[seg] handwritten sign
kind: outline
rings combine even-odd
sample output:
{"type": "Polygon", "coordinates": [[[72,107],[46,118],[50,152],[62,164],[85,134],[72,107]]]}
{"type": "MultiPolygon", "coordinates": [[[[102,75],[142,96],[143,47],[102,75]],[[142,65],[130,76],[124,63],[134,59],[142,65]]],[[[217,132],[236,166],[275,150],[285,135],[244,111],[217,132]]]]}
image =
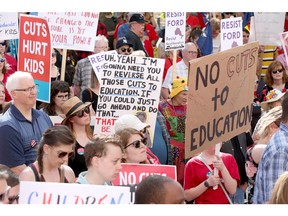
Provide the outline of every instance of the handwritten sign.
{"type": "Polygon", "coordinates": [[[114,125],[117,118],[128,113],[136,114],[139,112],[144,112],[147,117],[147,122],[151,127],[148,129],[153,139],[153,134],[155,127],[158,109],[158,105],[162,79],[162,76],[165,60],[146,57],[105,54],[99,62],[94,55],[90,58],[93,68],[96,67],[101,71],[100,88],[100,93],[98,98],[98,102],[95,121],[94,134],[114,134],[114,125]]]}
{"type": "Polygon", "coordinates": [[[46,19],[47,19],[50,28],[52,39],[52,47],[56,48],[65,49],[72,49],[77,50],[92,51],[94,50],[95,38],[97,30],[99,13],[95,12],[39,12],[37,15],[46,19]]]}
{"type": "Polygon", "coordinates": [[[175,50],[182,49],[185,47],[185,43],[186,23],[186,13],[184,12],[166,12],[165,25],[165,49],[166,51],[171,50],[175,50]]]}
{"type": "Polygon", "coordinates": [[[49,28],[46,20],[35,16],[20,15],[20,29],[19,42],[18,65],[18,70],[32,73],[35,82],[39,87],[37,95],[37,100],[49,103],[50,101],[50,91],[51,77],[50,73],[51,63],[51,42],[49,28]]]}
{"type": "Polygon", "coordinates": [[[42,182],[37,182],[21,181],[20,184],[19,200],[19,204],[95,204],[130,204],[130,195],[129,188],[120,186],[107,186],[101,185],[79,184],[58,183],[42,182]]]}
{"type": "MultiPolygon", "coordinates": [[[[281,43],[283,48],[286,61],[286,65],[284,65],[284,66],[288,65],[288,32],[283,32],[285,33],[281,33],[279,34],[281,43]]],[[[287,67],[286,70],[288,69],[287,67]]]]}
{"type": "Polygon", "coordinates": [[[253,89],[255,81],[255,74],[257,62],[258,50],[259,42],[254,42],[245,45],[190,61],[189,74],[189,79],[188,83],[189,87],[186,122],[185,137],[185,158],[189,158],[201,152],[208,147],[229,139],[251,128],[253,94],[253,89]]]}
{"type": "Polygon", "coordinates": [[[19,39],[18,20],[18,13],[16,12],[0,12],[0,36],[1,40],[19,39]]]}
{"type": "Polygon", "coordinates": [[[114,185],[118,185],[129,186],[131,195],[131,203],[135,203],[135,192],[138,184],[146,177],[150,175],[161,175],[169,177],[175,180],[177,180],[176,170],[176,166],[170,165],[165,165],[143,164],[122,164],[122,169],[117,178],[115,179],[113,183],[114,185]]]}
{"type": "Polygon", "coordinates": [[[243,45],[243,34],[242,23],[242,19],[241,17],[237,17],[235,18],[221,19],[221,51],[222,51],[235,47],[242,45],[243,45]]]}
{"type": "Polygon", "coordinates": [[[285,17],[285,12],[280,12],[282,13],[276,12],[254,12],[255,28],[255,37],[257,41],[258,41],[260,45],[280,46],[281,44],[280,40],[279,39],[279,33],[283,32],[284,23],[285,17]]]}

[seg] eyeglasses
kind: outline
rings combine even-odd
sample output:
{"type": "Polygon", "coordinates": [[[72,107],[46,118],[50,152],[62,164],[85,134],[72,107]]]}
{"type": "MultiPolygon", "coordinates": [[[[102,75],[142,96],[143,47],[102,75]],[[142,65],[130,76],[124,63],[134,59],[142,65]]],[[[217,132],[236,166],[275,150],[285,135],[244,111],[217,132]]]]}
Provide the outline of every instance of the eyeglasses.
{"type": "Polygon", "coordinates": [[[61,99],[68,98],[69,97],[68,93],[67,95],[58,95],[57,98],[61,99]]]}
{"type": "Polygon", "coordinates": [[[37,89],[39,85],[37,84],[35,85],[34,86],[23,89],[14,89],[14,91],[18,91],[29,92],[30,93],[35,90],[38,91],[38,89],[37,89]]]}
{"type": "Polygon", "coordinates": [[[9,191],[11,187],[9,186],[8,186],[5,191],[4,193],[0,194],[0,201],[2,201],[2,203],[5,199],[5,198],[9,193],[9,191]]]}
{"type": "Polygon", "coordinates": [[[188,51],[189,54],[197,55],[199,53],[196,51],[188,51]]]}
{"type": "Polygon", "coordinates": [[[95,47],[95,48],[103,50],[108,50],[108,47],[107,46],[103,46],[101,47],[95,47]]]}
{"type": "Polygon", "coordinates": [[[145,137],[140,140],[137,140],[131,143],[126,146],[125,146],[124,150],[125,149],[132,145],[136,148],[140,148],[141,142],[145,145],[147,144],[147,138],[145,137]]]}
{"type": "Polygon", "coordinates": [[[281,69],[280,70],[270,71],[274,74],[279,73],[281,73],[285,70],[281,69]]]}
{"type": "Polygon", "coordinates": [[[224,12],[224,14],[230,15],[234,15],[234,13],[230,12],[224,12]]]}
{"type": "Polygon", "coordinates": [[[0,62],[2,63],[5,62],[6,59],[4,58],[0,58],[0,62]]]}
{"type": "Polygon", "coordinates": [[[59,152],[58,154],[58,158],[64,158],[67,154],[69,159],[71,157],[74,155],[74,152],[59,152]]]}
{"type": "Polygon", "coordinates": [[[4,41],[2,42],[0,42],[0,43],[2,46],[6,46],[6,42],[4,41]]]}
{"type": "Polygon", "coordinates": [[[8,197],[9,204],[13,204],[15,200],[18,205],[19,197],[19,195],[14,195],[16,196],[8,197]]]}
{"type": "Polygon", "coordinates": [[[84,116],[84,112],[85,113],[89,114],[90,112],[90,111],[89,107],[85,107],[85,108],[74,114],[73,116],[77,116],[77,117],[81,118],[84,116]]]}
{"type": "Polygon", "coordinates": [[[127,48],[121,48],[122,53],[123,52],[127,52],[126,51],[130,53],[132,51],[131,48],[125,49],[127,48]]]}

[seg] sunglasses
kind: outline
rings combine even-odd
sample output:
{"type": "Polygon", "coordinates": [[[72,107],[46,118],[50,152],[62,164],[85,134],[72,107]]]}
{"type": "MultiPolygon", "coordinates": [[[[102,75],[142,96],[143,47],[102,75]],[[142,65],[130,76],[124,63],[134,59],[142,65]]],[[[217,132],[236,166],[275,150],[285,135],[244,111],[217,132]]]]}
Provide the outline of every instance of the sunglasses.
{"type": "Polygon", "coordinates": [[[2,42],[0,42],[0,43],[2,46],[6,46],[6,42],[4,41],[2,42]]]}
{"type": "Polygon", "coordinates": [[[132,51],[131,48],[126,48],[128,49],[124,48],[121,48],[122,53],[123,52],[127,52],[126,51],[130,53],[132,51]]]}
{"type": "Polygon", "coordinates": [[[63,158],[67,156],[68,154],[68,158],[71,158],[74,154],[74,152],[62,152],[58,153],[58,158],[63,158]]]}
{"type": "Polygon", "coordinates": [[[127,145],[124,149],[125,149],[132,145],[135,147],[133,148],[140,148],[141,142],[145,145],[147,144],[147,138],[145,137],[140,140],[137,140],[127,145]]]}
{"type": "Polygon", "coordinates": [[[281,73],[285,70],[281,69],[280,70],[270,71],[274,74],[279,73],[281,73]]]}
{"type": "Polygon", "coordinates": [[[85,107],[85,108],[74,114],[72,115],[74,116],[78,116],[76,117],[82,118],[84,116],[84,112],[85,113],[89,114],[90,112],[90,111],[89,107],[85,107]]]}
{"type": "Polygon", "coordinates": [[[15,195],[17,196],[8,197],[9,204],[13,204],[16,200],[17,205],[19,200],[19,195],[15,195]]]}
{"type": "Polygon", "coordinates": [[[0,58],[0,62],[2,63],[5,62],[6,59],[4,58],[0,58]]]}

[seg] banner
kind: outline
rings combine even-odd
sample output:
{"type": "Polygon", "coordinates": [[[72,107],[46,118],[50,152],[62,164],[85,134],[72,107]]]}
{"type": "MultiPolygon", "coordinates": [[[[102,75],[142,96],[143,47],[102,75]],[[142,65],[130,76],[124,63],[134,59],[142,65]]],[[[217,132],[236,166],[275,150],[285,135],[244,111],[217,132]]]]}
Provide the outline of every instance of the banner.
{"type": "Polygon", "coordinates": [[[95,12],[39,12],[37,16],[47,19],[50,28],[52,45],[53,48],[67,49],[89,51],[93,51],[94,49],[95,39],[97,30],[99,13],[95,12]]]}
{"type": "Polygon", "coordinates": [[[188,86],[189,86],[186,121],[185,138],[185,158],[190,158],[201,152],[205,149],[215,144],[226,141],[243,132],[250,130],[251,126],[254,91],[255,78],[259,43],[254,42],[218,53],[196,59],[190,61],[188,86]]]}
{"type": "Polygon", "coordinates": [[[38,182],[20,181],[19,204],[62,204],[60,205],[69,204],[109,204],[130,204],[130,193],[128,187],[116,186],[93,185],[89,184],[67,183],[38,182]]]}
{"type": "Polygon", "coordinates": [[[18,17],[18,13],[16,12],[0,12],[0,36],[1,40],[19,39],[17,38],[19,38],[18,17]]]}
{"type": "Polygon", "coordinates": [[[112,134],[115,132],[114,125],[117,118],[126,114],[140,114],[147,117],[144,122],[149,124],[151,128],[148,128],[152,141],[155,127],[158,109],[159,97],[161,88],[163,71],[165,60],[160,59],[136,56],[132,56],[109,54],[106,53],[100,56],[96,54],[89,57],[92,65],[98,78],[100,77],[100,93],[98,98],[98,102],[95,121],[94,134],[112,134]],[[99,77],[99,71],[101,75],[99,77]]]}
{"type": "Polygon", "coordinates": [[[19,25],[20,33],[19,37],[18,70],[28,72],[32,74],[35,83],[38,87],[37,100],[48,103],[50,103],[50,96],[51,74],[51,44],[49,28],[46,20],[35,16],[20,15],[20,23],[19,25]]]}
{"type": "Polygon", "coordinates": [[[225,19],[221,19],[221,26],[220,30],[221,42],[221,51],[222,51],[235,47],[242,45],[243,45],[243,37],[242,18],[240,17],[233,18],[235,17],[231,18],[225,19]]]}
{"type": "Polygon", "coordinates": [[[185,43],[186,23],[186,13],[184,12],[166,12],[165,25],[165,51],[182,49],[185,47],[185,43]]]}

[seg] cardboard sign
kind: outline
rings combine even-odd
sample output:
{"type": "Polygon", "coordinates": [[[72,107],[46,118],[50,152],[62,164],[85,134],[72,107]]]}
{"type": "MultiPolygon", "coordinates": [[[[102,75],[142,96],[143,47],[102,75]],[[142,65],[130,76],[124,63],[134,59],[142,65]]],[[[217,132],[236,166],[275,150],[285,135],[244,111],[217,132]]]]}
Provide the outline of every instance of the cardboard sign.
{"type": "Polygon", "coordinates": [[[128,187],[116,186],[92,185],[89,184],[67,183],[36,182],[22,181],[20,183],[19,204],[79,204],[130,204],[130,193],[128,187]]]}
{"type": "Polygon", "coordinates": [[[220,36],[221,34],[221,51],[222,51],[235,47],[242,45],[243,45],[243,34],[242,23],[242,19],[241,17],[237,17],[235,18],[221,19],[220,36]]]}
{"type": "Polygon", "coordinates": [[[130,56],[109,54],[105,53],[100,61],[95,61],[91,60],[94,56],[90,59],[94,69],[97,66],[96,75],[100,71],[102,75],[100,75],[100,93],[98,98],[98,102],[95,121],[94,134],[114,134],[114,125],[117,118],[126,114],[142,114],[147,117],[143,122],[150,124],[150,128],[148,128],[152,141],[155,127],[158,109],[159,98],[161,87],[163,70],[165,61],[164,59],[160,59],[136,56],[130,56]]]}
{"type": "Polygon", "coordinates": [[[144,164],[122,164],[122,169],[118,176],[113,182],[114,185],[120,185],[127,186],[127,188],[129,188],[131,196],[130,194],[131,199],[130,202],[132,205],[135,201],[135,192],[137,188],[137,185],[146,177],[150,175],[161,175],[169,177],[175,180],[177,180],[176,170],[176,166],[168,165],[164,165],[144,164]]]}
{"type": "Polygon", "coordinates": [[[19,39],[18,20],[18,13],[16,12],[0,12],[0,36],[1,40],[19,39]]]}
{"type": "Polygon", "coordinates": [[[45,18],[48,22],[51,31],[52,47],[56,48],[65,49],[79,50],[88,51],[94,51],[95,38],[97,30],[99,13],[97,12],[39,12],[38,16],[45,18]]]}
{"type": "Polygon", "coordinates": [[[189,74],[189,80],[188,82],[189,88],[187,110],[185,136],[185,158],[189,158],[201,152],[212,145],[228,140],[237,135],[250,129],[252,116],[252,104],[254,96],[254,86],[259,44],[256,41],[245,45],[190,61],[189,74]]]}
{"type": "Polygon", "coordinates": [[[185,46],[186,23],[186,13],[184,12],[166,12],[165,25],[165,51],[183,49],[185,46]]]}
{"type": "MultiPolygon", "coordinates": [[[[254,17],[255,23],[254,28],[255,26],[255,38],[259,43],[261,45],[280,46],[281,44],[280,40],[279,39],[279,33],[283,32],[284,23],[285,17],[285,12],[280,12],[282,13],[276,12],[254,12],[254,17]]],[[[254,38],[253,34],[251,38],[251,39],[254,38]]]]}
{"type": "Polygon", "coordinates": [[[20,15],[20,30],[19,41],[18,66],[18,70],[27,72],[31,73],[34,79],[35,84],[38,84],[37,100],[44,102],[50,103],[51,68],[51,44],[49,28],[46,20],[35,16],[20,15]]]}

